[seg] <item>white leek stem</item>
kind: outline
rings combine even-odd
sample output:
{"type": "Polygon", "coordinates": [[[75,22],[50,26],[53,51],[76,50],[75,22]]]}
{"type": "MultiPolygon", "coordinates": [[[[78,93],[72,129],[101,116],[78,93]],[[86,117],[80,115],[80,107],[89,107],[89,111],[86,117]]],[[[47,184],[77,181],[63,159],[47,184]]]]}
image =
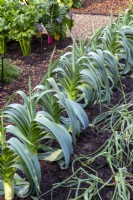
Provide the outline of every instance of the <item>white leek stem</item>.
{"type": "Polygon", "coordinates": [[[8,179],[8,180],[3,182],[4,186],[5,198],[5,200],[13,200],[14,196],[14,180],[12,179],[13,180],[8,179]]]}

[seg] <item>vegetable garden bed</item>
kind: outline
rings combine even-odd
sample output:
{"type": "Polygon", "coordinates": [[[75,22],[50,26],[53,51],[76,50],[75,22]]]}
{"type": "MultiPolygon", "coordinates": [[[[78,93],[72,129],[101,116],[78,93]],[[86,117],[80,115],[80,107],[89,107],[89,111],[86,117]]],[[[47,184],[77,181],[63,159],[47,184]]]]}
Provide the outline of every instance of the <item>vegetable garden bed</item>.
{"type": "MultiPolygon", "coordinates": [[[[106,131],[101,131],[99,132],[95,129],[87,128],[80,136],[77,140],[77,143],[74,149],[74,153],[76,156],[79,155],[88,155],[94,152],[100,148],[110,137],[111,135],[106,131]]],[[[68,169],[65,169],[61,170],[59,166],[55,163],[44,162],[46,161],[41,161],[42,176],[43,178],[41,184],[41,189],[42,193],[46,193],[48,191],[52,189],[53,184],[61,182],[68,178],[72,173],[71,164],[68,169]]],[[[91,167],[99,172],[99,177],[103,178],[103,180],[107,180],[110,176],[111,172],[105,160],[101,156],[91,167]]],[[[65,199],[66,200],[70,189],[61,187],[53,191],[52,196],[53,200],[61,200],[65,199]]],[[[89,118],[91,122],[100,114],[100,110],[99,105],[92,106],[94,107],[88,109],[87,113],[89,118]]],[[[125,87],[125,93],[128,93],[133,91],[133,82],[132,78],[123,78],[123,83],[125,87]]],[[[106,187],[102,192],[102,200],[110,200],[113,191],[113,187],[106,187]]],[[[112,98],[111,107],[112,107],[118,103],[122,96],[121,92],[117,91],[116,90],[112,98]]],[[[42,196],[41,200],[47,200],[51,199],[51,192],[50,192],[44,196],[42,196]]],[[[77,169],[83,165],[80,163],[76,163],[76,167],[75,168],[77,169]]],[[[72,161],[77,157],[73,156],[72,156],[72,161]]],[[[103,112],[107,109],[103,108],[103,112]]],[[[97,197],[96,200],[99,200],[99,197],[97,197]]],[[[30,200],[30,198],[25,199],[30,200]]],[[[82,173],[81,176],[82,178],[82,173]]],[[[17,197],[16,200],[18,199],[17,197]]],[[[131,200],[133,199],[132,197],[131,200]]]]}
{"type": "MultiPolygon", "coordinates": [[[[24,69],[21,77],[9,86],[1,87],[2,100],[1,105],[6,104],[5,93],[7,98],[15,89],[20,88],[24,91],[18,93],[22,98],[17,98],[13,100],[18,104],[9,104],[4,110],[6,130],[1,123],[1,142],[0,173],[5,187],[12,186],[14,179],[16,185],[21,183],[20,177],[14,176],[14,171],[21,170],[25,172],[30,182],[30,189],[27,181],[23,182],[24,186],[22,191],[15,187],[15,191],[20,197],[22,192],[26,197],[29,192],[32,196],[25,199],[43,200],[82,199],[122,200],[121,199],[127,200],[132,199],[133,194],[132,190],[133,182],[132,156],[133,134],[132,129],[133,115],[132,104],[133,100],[132,57],[133,53],[132,46],[133,33],[132,28],[132,11],[127,11],[124,16],[120,16],[117,22],[97,32],[94,38],[88,43],[82,43],[79,49],[74,39],[72,50],[71,47],[54,62],[50,62],[47,72],[46,70],[54,45],[47,48],[43,47],[43,55],[38,46],[40,46],[40,40],[37,39],[33,40],[33,53],[28,57],[21,56],[15,42],[11,41],[7,44],[8,56],[24,69]],[[42,157],[46,160],[59,160],[59,164],[42,161],[42,157]],[[31,93],[31,84],[34,88],[41,80],[44,85],[39,85],[31,93]],[[4,135],[6,131],[10,134],[6,137],[10,139],[7,145],[4,135]],[[42,176],[40,187],[42,194],[39,194],[39,184],[41,174],[42,176]],[[11,137],[10,133],[18,137],[19,139],[11,137]],[[74,149],[74,155],[72,155],[72,140],[74,149]],[[25,87],[28,82],[30,74],[29,87],[25,87]],[[68,166],[70,161],[70,166],[67,170],[63,168],[68,166]],[[35,191],[38,197],[33,197],[35,191]],[[23,83],[17,83],[24,79],[23,83]],[[6,158],[8,160],[3,167],[6,158]],[[10,170],[7,164],[11,165],[10,170]],[[43,150],[46,151],[44,156],[43,150]],[[16,123],[16,127],[12,125],[16,123]],[[34,137],[30,136],[34,133],[34,137]],[[60,147],[62,149],[55,150],[60,147]],[[37,111],[42,109],[42,112],[37,111]],[[42,143],[39,142],[43,139],[42,143]]],[[[68,38],[57,43],[59,50],[55,52],[54,59],[60,56],[60,50],[73,42],[68,38]]],[[[16,196],[8,199],[22,199],[16,196]]],[[[4,115],[1,112],[1,122],[4,115]]],[[[7,197],[11,190],[7,190],[7,197]]],[[[24,177],[23,172],[18,174],[24,177]]]]}

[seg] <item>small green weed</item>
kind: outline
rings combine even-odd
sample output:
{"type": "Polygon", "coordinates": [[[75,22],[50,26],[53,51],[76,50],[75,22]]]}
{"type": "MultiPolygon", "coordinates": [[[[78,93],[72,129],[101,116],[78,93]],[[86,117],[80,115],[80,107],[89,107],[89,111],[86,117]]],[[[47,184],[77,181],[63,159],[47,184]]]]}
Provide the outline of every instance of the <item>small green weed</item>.
{"type": "MultiPolygon", "coordinates": [[[[21,74],[21,69],[19,67],[12,63],[11,62],[9,59],[4,59],[4,68],[3,79],[5,83],[10,83],[21,74]]],[[[2,81],[2,63],[0,59],[0,81],[2,81]]]]}

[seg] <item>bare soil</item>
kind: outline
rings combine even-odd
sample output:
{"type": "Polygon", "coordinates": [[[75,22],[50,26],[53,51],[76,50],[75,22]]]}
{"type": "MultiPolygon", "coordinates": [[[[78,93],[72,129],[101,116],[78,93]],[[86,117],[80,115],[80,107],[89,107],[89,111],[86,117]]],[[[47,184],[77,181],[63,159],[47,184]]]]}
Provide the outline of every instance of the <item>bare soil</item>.
{"type": "Polygon", "coordinates": [[[72,9],[72,12],[77,13],[87,14],[102,15],[111,15],[109,14],[117,15],[121,12],[122,12],[129,7],[130,3],[130,0],[84,0],[83,3],[83,5],[81,9],[72,9]]]}

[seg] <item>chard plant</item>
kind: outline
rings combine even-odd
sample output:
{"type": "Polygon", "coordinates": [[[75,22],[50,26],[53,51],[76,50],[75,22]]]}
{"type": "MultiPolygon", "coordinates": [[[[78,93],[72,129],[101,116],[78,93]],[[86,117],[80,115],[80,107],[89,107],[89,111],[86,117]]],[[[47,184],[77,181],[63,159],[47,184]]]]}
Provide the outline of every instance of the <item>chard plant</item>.
{"type": "Polygon", "coordinates": [[[56,0],[60,5],[63,4],[69,5],[67,6],[71,8],[73,4],[73,0],[56,0]]]}
{"type": "Polygon", "coordinates": [[[59,4],[58,2],[54,1],[46,1],[44,5],[40,7],[40,12],[42,12],[42,15],[39,21],[41,23],[44,25],[49,35],[53,37],[55,40],[59,40],[59,38],[64,38],[66,36],[66,32],[68,28],[71,29],[73,25],[73,20],[72,22],[68,15],[67,14],[69,11],[69,7],[67,5],[63,4],[59,4]]]}
{"type": "Polygon", "coordinates": [[[60,4],[65,4],[69,6],[69,7],[80,8],[81,8],[83,1],[84,0],[55,0],[60,4]]]}
{"type": "Polygon", "coordinates": [[[81,8],[83,3],[83,0],[73,0],[73,5],[71,5],[75,8],[81,8]]]}

